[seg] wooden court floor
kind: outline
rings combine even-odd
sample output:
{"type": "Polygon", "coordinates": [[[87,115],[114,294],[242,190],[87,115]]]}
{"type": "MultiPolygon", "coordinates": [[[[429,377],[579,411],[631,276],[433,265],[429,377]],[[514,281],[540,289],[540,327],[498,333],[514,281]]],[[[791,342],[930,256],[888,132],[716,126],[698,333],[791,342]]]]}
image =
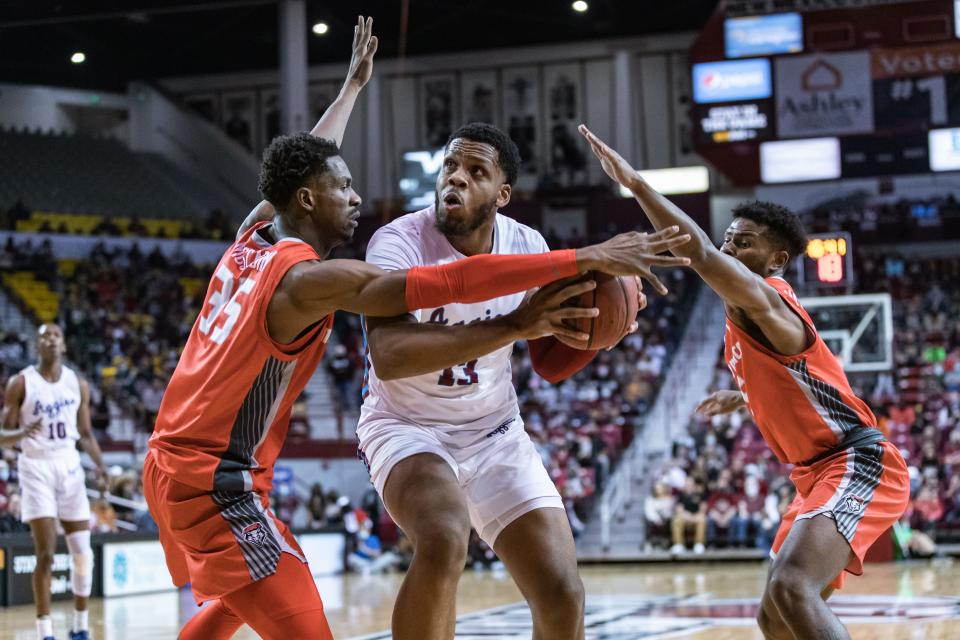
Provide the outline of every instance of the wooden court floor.
{"type": "MultiPolygon", "coordinates": [[[[691,564],[685,563],[581,567],[587,594],[587,640],[631,640],[635,638],[684,638],[700,640],[762,639],[752,617],[764,582],[766,566],[758,563],[691,564]]],[[[845,618],[855,640],[960,639],[960,564],[949,560],[868,566],[866,576],[848,579],[847,586],[835,599],[834,608],[845,618]]],[[[466,571],[458,592],[458,638],[511,639],[530,638],[529,615],[515,586],[504,571],[466,571]]],[[[387,639],[392,603],[403,576],[396,574],[381,576],[345,576],[319,579],[318,584],[336,638],[387,639]]],[[[96,639],[172,639],[183,622],[196,611],[187,593],[165,593],[92,601],[91,626],[96,639]]],[[[0,638],[16,640],[35,639],[33,607],[21,606],[0,611],[0,638]]],[[[56,603],[53,616],[57,637],[65,640],[70,611],[70,603],[56,603]]],[[[235,636],[239,640],[258,638],[246,627],[235,636]]]]}

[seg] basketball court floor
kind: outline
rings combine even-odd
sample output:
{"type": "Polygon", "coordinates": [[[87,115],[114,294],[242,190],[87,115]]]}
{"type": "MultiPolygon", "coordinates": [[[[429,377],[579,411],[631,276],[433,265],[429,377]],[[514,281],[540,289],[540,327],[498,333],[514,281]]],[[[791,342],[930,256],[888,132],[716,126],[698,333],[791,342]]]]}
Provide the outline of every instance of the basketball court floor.
{"type": "MultiPolygon", "coordinates": [[[[587,593],[586,640],[620,640],[674,638],[705,640],[762,639],[754,618],[767,567],[758,563],[686,563],[581,567],[587,593]]],[[[869,565],[865,577],[847,579],[847,587],[832,599],[833,608],[846,620],[856,640],[935,640],[960,638],[960,564],[949,560],[869,565]]],[[[457,640],[530,639],[530,615],[506,571],[466,571],[459,587],[457,640]]],[[[402,579],[400,574],[370,576],[348,575],[317,580],[336,639],[387,640],[393,600],[402,579]]],[[[98,600],[91,602],[91,622],[95,638],[103,640],[155,640],[175,638],[178,628],[196,610],[188,593],[169,593],[98,600]]],[[[0,638],[16,640],[35,639],[33,607],[22,606],[0,611],[0,638]]],[[[57,638],[65,638],[71,608],[69,603],[56,603],[53,615],[57,638]]],[[[239,640],[258,638],[246,627],[235,636],[239,640]]]]}

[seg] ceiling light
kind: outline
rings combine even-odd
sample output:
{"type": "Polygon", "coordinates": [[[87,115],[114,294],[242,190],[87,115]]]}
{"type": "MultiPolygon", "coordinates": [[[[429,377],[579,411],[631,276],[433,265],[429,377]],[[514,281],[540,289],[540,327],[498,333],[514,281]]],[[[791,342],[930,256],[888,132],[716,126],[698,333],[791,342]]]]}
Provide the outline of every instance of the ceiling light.
{"type": "Polygon", "coordinates": [[[86,56],[83,52],[77,51],[79,52],[74,52],[71,56],[70,61],[75,64],[81,64],[86,60],[86,56]]]}
{"type": "Polygon", "coordinates": [[[326,34],[329,30],[329,26],[324,22],[319,22],[314,24],[312,28],[312,32],[317,35],[322,35],[326,34]]]}
{"type": "Polygon", "coordinates": [[[583,0],[577,0],[572,3],[572,8],[576,11],[581,13],[586,12],[589,6],[588,3],[583,0]]]}

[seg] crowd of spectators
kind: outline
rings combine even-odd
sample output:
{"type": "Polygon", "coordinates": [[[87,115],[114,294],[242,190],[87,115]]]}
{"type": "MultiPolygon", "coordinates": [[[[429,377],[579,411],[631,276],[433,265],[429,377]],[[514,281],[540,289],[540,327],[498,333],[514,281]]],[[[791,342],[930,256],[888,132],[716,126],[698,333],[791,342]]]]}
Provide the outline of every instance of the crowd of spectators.
{"type": "Polygon", "coordinates": [[[858,192],[823,202],[801,213],[805,228],[810,233],[833,232],[841,230],[849,232],[857,243],[896,243],[956,239],[960,238],[960,204],[952,193],[939,197],[918,199],[912,198],[901,198],[897,200],[879,199],[862,192],[858,192]]]}
{"type": "MultiPolygon", "coordinates": [[[[894,297],[894,370],[870,374],[852,374],[849,379],[856,393],[868,401],[878,418],[879,427],[901,451],[910,467],[911,501],[896,532],[904,554],[932,554],[932,541],[960,540],[960,324],[960,257],[909,258],[894,254],[866,254],[856,260],[862,292],[886,291],[894,297]]],[[[710,418],[694,415],[687,434],[674,443],[672,457],[659,469],[645,507],[649,541],[680,551],[686,548],[691,534],[694,551],[702,551],[705,547],[746,546],[768,549],[780,518],[793,496],[793,488],[788,479],[789,466],[779,463],[767,447],[745,409],[732,414],[710,418]]],[[[718,360],[713,389],[732,387],[730,376],[722,360],[718,360]]]]}

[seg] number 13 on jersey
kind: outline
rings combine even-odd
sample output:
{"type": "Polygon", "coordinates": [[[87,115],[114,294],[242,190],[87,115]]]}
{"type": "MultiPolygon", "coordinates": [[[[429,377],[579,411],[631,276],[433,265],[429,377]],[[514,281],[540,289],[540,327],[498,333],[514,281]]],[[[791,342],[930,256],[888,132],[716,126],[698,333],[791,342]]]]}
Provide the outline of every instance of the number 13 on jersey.
{"type": "Polygon", "coordinates": [[[199,328],[200,332],[209,336],[212,341],[218,345],[223,343],[229,335],[236,323],[242,310],[242,298],[251,292],[256,284],[256,280],[249,278],[241,281],[240,285],[234,293],[236,280],[229,268],[221,264],[215,274],[215,278],[219,281],[220,287],[210,295],[208,302],[210,309],[208,314],[200,317],[199,328]],[[215,326],[221,315],[225,318],[220,326],[215,326]]]}

